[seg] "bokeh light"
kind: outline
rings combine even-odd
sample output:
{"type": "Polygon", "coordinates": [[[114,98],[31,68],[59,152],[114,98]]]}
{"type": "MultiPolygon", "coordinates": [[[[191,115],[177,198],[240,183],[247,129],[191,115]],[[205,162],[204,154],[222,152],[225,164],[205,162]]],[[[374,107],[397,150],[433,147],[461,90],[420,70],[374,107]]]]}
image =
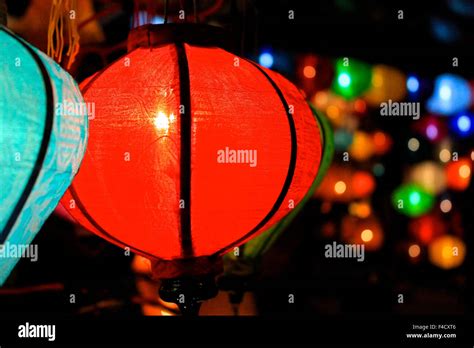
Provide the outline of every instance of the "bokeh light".
{"type": "Polygon", "coordinates": [[[272,54],[268,52],[264,52],[260,54],[259,59],[259,64],[267,68],[271,68],[273,66],[274,62],[274,58],[272,54]]]}

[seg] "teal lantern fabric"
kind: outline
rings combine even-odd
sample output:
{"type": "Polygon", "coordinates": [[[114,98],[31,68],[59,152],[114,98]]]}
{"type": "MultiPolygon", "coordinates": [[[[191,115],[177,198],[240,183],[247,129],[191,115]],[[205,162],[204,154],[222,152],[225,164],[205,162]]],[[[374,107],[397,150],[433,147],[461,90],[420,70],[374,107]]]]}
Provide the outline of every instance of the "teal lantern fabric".
{"type": "Polygon", "coordinates": [[[5,26],[0,26],[0,286],[4,283],[20,257],[26,257],[34,261],[41,257],[41,250],[30,244],[46,219],[54,209],[78,170],[86,147],[88,128],[87,106],[73,78],[50,58],[8,30],[5,26]]]}

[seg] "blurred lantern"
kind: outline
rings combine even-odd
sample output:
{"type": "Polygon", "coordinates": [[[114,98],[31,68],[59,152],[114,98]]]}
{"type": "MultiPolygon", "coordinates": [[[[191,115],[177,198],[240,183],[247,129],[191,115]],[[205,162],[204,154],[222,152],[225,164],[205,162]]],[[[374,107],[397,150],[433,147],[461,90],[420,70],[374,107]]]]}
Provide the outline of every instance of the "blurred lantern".
{"type": "Polygon", "coordinates": [[[446,223],[437,215],[431,213],[431,214],[415,218],[409,222],[409,230],[411,234],[417,241],[423,245],[428,245],[433,239],[437,237],[445,234],[447,230],[446,223]]]}
{"type": "Polygon", "coordinates": [[[447,19],[436,17],[430,17],[430,27],[432,36],[437,40],[443,43],[451,44],[456,42],[460,40],[462,35],[459,27],[454,21],[447,19]]]}
{"type": "Polygon", "coordinates": [[[440,210],[444,213],[449,213],[452,209],[452,203],[450,199],[448,198],[444,198],[440,203],[440,210]]]}
{"type": "Polygon", "coordinates": [[[452,130],[457,136],[464,137],[472,136],[474,133],[474,117],[472,113],[468,112],[464,112],[459,114],[455,117],[451,119],[450,125],[452,130]]]}
{"type": "Polygon", "coordinates": [[[317,91],[330,88],[334,75],[334,70],[330,59],[325,58],[311,54],[299,56],[296,63],[297,67],[297,79],[298,85],[305,91],[306,95],[311,96],[317,91]]]}
{"type": "Polygon", "coordinates": [[[326,114],[328,118],[335,127],[344,127],[354,131],[358,126],[358,121],[359,117],[354,116],[364,116],[367,110],[365,101],[361,99],[347,100],[340,96],[330,91],[325,90],[323,91],[319,91],[315,93],[311,100],[316,108],[326,114]]]}
{"type": "Polygon", "coordinates": [[[406,184],[401,186],[393,193],[392,198],[392,203],[395,209],[404,214],[411,217],[414,217],[422,215],[427,212],[431,209],[434,203],[434,197],[418,185],[412,184],[406,184]]]}
{"type": "Polygon", "coordinates": [[[375,163],[372,168],[372,171],[375,176],[380,177],[384,175],[385,173],[385,168],[383,164],[381,163],[375,163]]]}
{"type": "Polygon", "coordinates": [[[0,286],[4,282],[22,254],[9,256],[9,245],[16,247],[30,243],[46,219],[54,209],[79,168],[86,145],[87,131],[87,111],[79,89],[71,76],[52,60],[35,48],[15,35],[6,28],[0,25],[0,80],[0,117],[1,121],[0,144],[0,226],[0,245],[4,246],[4,254],[0,263],[0,286]]]}
{"type": "Polygon", "coordinates": [[[421,250],[420,246],[417,244],[410,244],[408,247],[408,254],[412,262],[417,262],[420,260],[421,250]]]}
{"type": "Polygon", "coordinates": [[[367,201],[363,201],[359,202],[354,202],[350,203],[349,208],[349,213],[354,216],[361,218],[365,218],[369,217],[372,211],[371,204],[367,201]]]}
{"type": "Polygon", "coordinates": [[[328,91],[319,91],[313,96],[312,101],[316,108],[320,110],[326,114],[328,118],[334,126],[339,127],[346,126],[348,122],[349,115],[354,112],[354,103],[349,101],[328,91]]]}
{"type": "Polygon", "coordinates": [[[392,147],[393,141],[390,136],[386,133],[381,131],[377,131],[372,134],[372,139],[374,146],[374,153],[377,155],[383,155],[387,153],[391,148],[392,147]]]}
{"type": "Polygon", "coordinates": [[[406,92],[406,77],[397,69],[383,65],[375,65],[372,70],[371,88],[364,94],[364,98],[371,107],[379,107],[381,102],[387,102],[388,100],[397,101],[404,99],[406,92]]]}
{"type": "Polygon", "coordinates": [[[382,246],[384,238],[382,228],[377,218],[373,214],[367,218],[359,218],[349,215],[347,215],[342,219],[341,228],[342,239],[347,243],[354,244],[364,244],[367,251],[376,251],[382,246]]]}
{"type": "Polygon", "coordinates": [[[353,140],[353,133],[346,129],[339,129],[334,132],[334,142],[335,150],[338,151],[343,151],[348,149],[351,144],[353,140]]]}
{"type": "Polygon", "coordinates": [[[465,190],[469,185],[471,179],[472,173],[472,161],[468,158],[461,158],[457,161],[452,161],[447,164],[446,167],[447,187],[454,190],[461,191],[465,190]]]}
{"type": "Polygon", "coordinates": [[[430,244],[428,249],[430,262],[438,267],[446,270],[455,268],[460,266],[464,262],[466,251],[466,246],[462,240],[455,236],[448,235],[444,235],[437,238],[430,244]]]}
{"type": "Polygon", "coordinates": [[[370,87],[372,75],[372,71],[370,66],[355,59],[342,58],[335,61],[335,76],[332,85],[332,90],[337,94],[342,96],[347,99],[352,99],[360,95],[370,87]]]}
{"type": "Polygon", "coordinates": [[[474,17],[474,4],[472,1],[468,0],[451,0],[446,2],[446,5],[455,13],[459,15],[464,16],[474,17]]]}
{"type": "Polygon", "coordinates": [[[408,176],[410,182],[418,185],[432,195],[436,195],[440,193],[446,189],[446,177],[445,172],[443,166],[435,162],[431,161],[426,161],[421,163],[414,165],[411,169],[408,176]]]}
{"type": "Polygon", "coordinates": [[[438,117],[431,115],[426,115],[416,122],[413,127],[415,131],[422,135],[430,141],[435,143],[445,138],[448,132],[446,124],[438,117]]]}
{"type": "Polygon", "coordinates": [[[351,182],[351,186],[354,197],[359,198],[366,197],[372,194],[375,188],[375,181],[373,175],[369,172],[359,170],[354,172],[352,178],[351,182]]]}
{"type": "Polygon", "coordinates": [[[408,74],[406,81],[407,99],[411,101],[417,101],[428,98],[432,94],[433,90],[433,83],[430,79],[424,78],[414,74],[408,74]]]}
{"type": "Polygon", "coordinates": [[[321,134],[321,140],[323,145],[322,158],[318,173],[309,191],[299,205],[295,207],[290,214],[268,230],[244,244],[241,248],[231,251],[224,256],[224,274],[219,281],[221,290],[230,291],[230,301],[234,306],[240,303],[246,290],[251,287],[252,279],[258,271],[258,267],[262,256],[274,243],[282,233],[298,214],[304,205],[311,197],[316,189],[322,181],[331,164],[334,152],[333,136],[331,127],[325,117],[318,113],[314,107],[310,105],[314,115],[317,120],[321,134]]]}
{"type": "Polygon", "coordinates": [[[271,227],[301,202],[317,175],[321,154],[320,131],[310,109],[296,87],[279,75],[256,64],[209,44],[210,37],[221,38],[217,27],[179,24],[139,27],[131,32],[128,54],[102,71],[82,87],[86,101],[96,104],[96,116],[90,125],[90,141],[81,170],[64,198],[66,202],[73,200],[77,207],[69,210],[76,220],[88,229],[111,242],[152,259],[153,276],[163,279],[160,294],[166,302],[175,302],[182,293],[189,302],[179,305],[185,310],[195,311],[198,299],[210,298],[216,293],[212,276],[220,271],[219,262],[221,255],[271,227]]]}
{"type": "Polygon", "coordinates": [[[359,115],[363,115],[365,114],[367,110],[367,106],[366,102],[362,99],[356,99],[353,103],[353,111],[359,115]]]}
{"type": "Polygon", "coordinates": [[[469,84],[466,80],[459,76],[451,74],[444,74],[436,77],[433,94],[427,102],[426,107],[432,113],[444,115],[451,115],[466,110],[469,106],[471,102],[471,93],[469,84]]]}
{"type": "Polygon", "coordinates": [[[355,170],[350,167],[338,165],[332,165],[329,169],[319,188],[315,191],[315,196],[324,200],[329,201],[348,202],[357,199],[365,198],[372,194],[375,187],[375,180],[370,172],[355,170]]]}
{"type": "Polygon", "coordinates": [[[352,158],[356,160],[361,162],[365,161],[374,155],[375,149],[373,140],[372,136],[365,132],[361,131],[355,131],[353,141],[349,148],[349,152],[352,158]]]}

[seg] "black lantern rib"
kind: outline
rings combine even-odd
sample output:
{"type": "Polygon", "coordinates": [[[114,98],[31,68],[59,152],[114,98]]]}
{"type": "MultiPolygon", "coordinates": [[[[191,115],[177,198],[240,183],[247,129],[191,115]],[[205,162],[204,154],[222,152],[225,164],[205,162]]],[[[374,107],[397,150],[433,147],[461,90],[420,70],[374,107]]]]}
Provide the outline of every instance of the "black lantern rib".
{"type": "Polygon", "coordinates": [[[244,59],[256,68],[270,83],[277,94],[286,112],[290,132],[291,142],[291,152],[287,175],[283,187],[272,208],[269,212],[252,230],[236,241],[229,245],[221,249],[214,254],[215,255],[221,254],[233,246],[240,244],[259,230],[276,214],[289,190],[292,182],[295,170],[297,157],[297,137],[295,123],[291,112],[290,111],[289,106],[282,92],[278,86],[268,74],[257,64],[249,60],[244,59]]]}
{"type": "Polygon", "coordinates": [[[194,253],[192,242],[191,229],[191,142],[192,122],[189,69],[187,57],[185,48],[183,42],[177,42],[176,47],[178,59],[178,65],[180,85],[180,135],[181,141],[180,164],[180,198],[184,204],[184,208],[180,206],[181,210],[180,219],[181,223],[180,234],[182,256],[185,258],[193,257],[194,253]],[[181,113],[181,108],[184,108],[183,113],[181,113]]]}

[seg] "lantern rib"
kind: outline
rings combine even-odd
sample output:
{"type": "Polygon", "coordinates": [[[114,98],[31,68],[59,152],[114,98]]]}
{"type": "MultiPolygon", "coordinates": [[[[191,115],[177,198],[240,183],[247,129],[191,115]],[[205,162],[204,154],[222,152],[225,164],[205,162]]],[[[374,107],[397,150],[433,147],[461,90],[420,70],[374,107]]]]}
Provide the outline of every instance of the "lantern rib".
{"type": "MultiPolygon", "coordinates": [[[[69,189],[71,195],[82,214],[88,221],[92,225],[106,238],[113,242],[124,247],[127,247],[127,244],[120,240],[115,237],[106,231],[92,216],[85,207],[80,198],[75,188],[73,182],[69,189]]],[[[109,67],[113,65],[124,57],[120,57],[113,62],[108,65],[91,78],[85,86],[81,89],[83,94],[85,94],[95,80],[97,80],[107,69],[109,67]]],[[[145,251],[132,247],[129,249],[135,252],[140,253],[145,256],[155,259],[156,257],[149,253],[145,251]]],[[[135,51],[138,47],[130,51],[131,52],[135,51]]]]}
{"type": "Polygon", "coordinates": [[[0,235],[0,243],[3,244],[9,235],[30,195],[39,176],[46,156],[53,128],[54,114],[54,102],[53,89],[47,70],[38,54],[22,40],[13,35],[11,32],[3,27],[0,28],[7,34],[20,43],[31,55],[38,67],[41,73],[45,87],[46,101],[46,105],[45,126],[43,132],[42,140],[34,166],[27,183],[4,228],[0,235]]]}
{"type": "Polygon", "coordinates": [[[297,139],[295,123],[287,101],[281,90],[272,78],[258,65],[250,60],[244,59],[249,63],[255,67],[258,71],[264,75],[267,80],[268,80],[279,97],[282,104],[285,110],[289,124],[291,140],[291,154],[289,166],[286,178],[283,187],[272,208],[266,216],[249,232],[233,243],[217,251],[214,255],[222,254],[232,247],[242,243],[267,224],[270,220],[278,211],[284,199],[288,192],[292,182],[296,166],[297,156],[297,139]]]}
{"type": "MultiPolygon", "coordinates": [[[[112,235],[107,232],[90,214],[85,207],[72,184],[69,189],[69,190],[74,201],[76,205],[79,209],[83,215],[88,221],[92,225],[107,239],[120,245],[123,247],[127,247],[128,245],[112,235]]],[[[133,247],[128,248],[133,251],[139,253],[152,259],[156,259],[156,257],[151,254],[147,252],[133,247]]]]}
{"type": "Polygon", "coordinates": [[[181,253],[184,258],[189,258],[193,256],[194,252],[192,243],[191,226],[191,145],[192,127],[191,98],[189,69],[185,46],[182,42],[177,42],[176,47],[178,60],[178,64],[180,87],[180,105],[184,107],[184,111],[180,116],[180,136],[181,140],[180,153],[180,199],[184,201],[184,206],[181,210],[180,218],[181,226],[180,231],[181,253]]]}

